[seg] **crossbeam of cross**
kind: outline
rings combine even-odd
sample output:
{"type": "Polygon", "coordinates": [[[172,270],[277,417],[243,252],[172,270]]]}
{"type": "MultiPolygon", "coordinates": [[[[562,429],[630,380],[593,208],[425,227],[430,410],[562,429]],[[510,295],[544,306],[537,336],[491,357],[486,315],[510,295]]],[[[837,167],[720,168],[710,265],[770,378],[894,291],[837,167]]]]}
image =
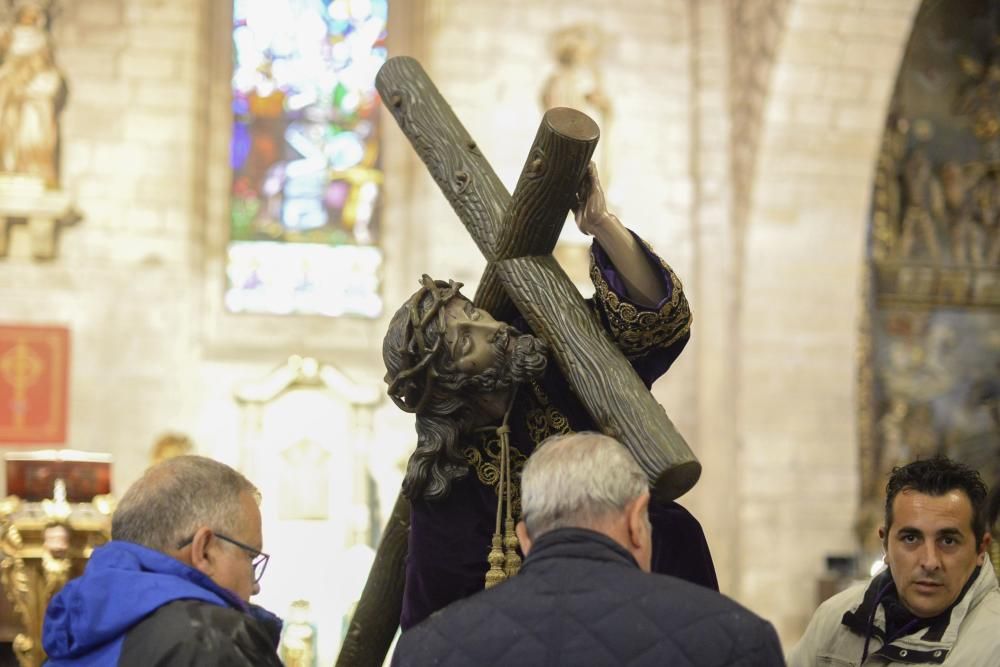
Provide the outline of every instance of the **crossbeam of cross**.
{"type": "MultiPolygon", "coordinates": [[[[569,384],[602,432],[626,445],[646,474],[654,495],[671,500],[690,490],[700,476],[701,466],[662,408],[595,320],[587,304],[551,254],[569,210],[574,203],[600,134],[597,125],[580,111],[564,108],[550,109],[544,115],[514,191],[509,194],[478,147],[419,63],[410,57],[389,58],[376,76],[376,87],[393,116],[488,262],[473,302],[499,321],[510,321],[518,309],[535,334],[545,339],[569,384]]],[[[395,506],[338,659],[337,665],[380,665],[393,636],[401,606],[409,506],[401,495],[395,506]]]]}

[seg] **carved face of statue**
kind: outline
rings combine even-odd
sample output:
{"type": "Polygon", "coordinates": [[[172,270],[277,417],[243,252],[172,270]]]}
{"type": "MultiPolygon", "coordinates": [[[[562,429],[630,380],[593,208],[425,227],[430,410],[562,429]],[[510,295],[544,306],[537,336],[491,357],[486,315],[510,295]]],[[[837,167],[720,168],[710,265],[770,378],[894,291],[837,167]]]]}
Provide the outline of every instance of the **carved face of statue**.
{"type": "Polygon", "coordinates": [[[474,307],[471,302],[463,298],[454,298],[444,308],[445,333],[444,342],[448,349],[455,368],[462,373],[474,375],[496,366],[506,352],[506,348],[498,349],[497,342],[506,342],[510,339],[504,334],[509,326],[494,319],[487,311],[474,307]]]}
{"type": "Polygon", "coordinates": [[[17,12],[17,24],[24,26],[34,26],[41,27],[44,17],[41,8],[31,4],[26,4],[17,12]]]}
{"type": "Polygon", "coordinates": [[[460,439],[464,431],[500,418],[509,404],[507,398],[512,387],[542,376],[547,366],[548,347],[542,338],[520,332],[508,324],[495,320],[488,312],[477,308],[456,290],[460,284],[432,280],[425,275],[421,288],[394,315],[383,343],[383,358],[390,395],[402,409],[417,413],[418,447],[411,456],[403,482],[403,490],[407,497],[435,499],[446,496],[453,480],[466,475],[467,469],[460,439]],[[415,322],[428,317],[425,326],[415,326],[415,322]],[[420,374],[427,366],[433,375],[420,374]]]}
{"type": "MultiPolygon", "coordinates": [[[[541,376],[547,364],[548,347],[541,339],[530,334],[523,334],[509,324],[496,321],[486,311],[477,308],[464,297],[458,296],[447,303],[442,313],[444,352],[444,363],[439,368],[438,384],[456,391],[465,400],[477,400],[478,410],[483,410],[484,406],[480,399],[541,376]]],[[[493,403],[492,408],[504,407],[493,403]]]]}
{"type": "Polygon", "coordinates": [[[971,501],[963,490],[954,489],[942,495],[929,495],[905,488],[893,500],[892,524],[878,531],[886,549],[886,557],[900,600],[909,611],[919,618],[929,618],[938,615],[955,602],[976,567],[983,564],[989,541],[988,532],[981,545],[977,544],[972,527],[973,510],[971,501]]]}
{"type": "Polygon", "coordinates": [[[59,524],[46,527],[43,534],[44,544],[44,548],[57,557],[65,556],[70,544],[70,538],[68,530],[65,526],[59,524]]]}

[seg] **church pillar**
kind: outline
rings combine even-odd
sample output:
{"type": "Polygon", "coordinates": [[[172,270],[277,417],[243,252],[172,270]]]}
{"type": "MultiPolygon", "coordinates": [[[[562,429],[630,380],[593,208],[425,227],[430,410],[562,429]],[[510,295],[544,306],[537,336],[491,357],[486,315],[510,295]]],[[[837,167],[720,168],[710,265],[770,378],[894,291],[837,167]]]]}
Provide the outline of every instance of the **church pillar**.
{"type": "Polygon", "coordinates": [[[737,365],[736,330],[737,326],[734,229],[732,214],[732,186],[730,177],[729,46],[726,29],[727,3],[723,0],[701,0],[688,4],[691,27],[691,83],[692,87],[690,167],[693,183],[691,218],[694,255],[689,291],[695,317],[692,346],[697,365],[696,384],[697,427],[690,437],[705,472],[690,501],[706,530],[722,590],[734,594],[738,583],[739,528],[737,519],[739,451],[737,438],[735,369],[737,365]]]}

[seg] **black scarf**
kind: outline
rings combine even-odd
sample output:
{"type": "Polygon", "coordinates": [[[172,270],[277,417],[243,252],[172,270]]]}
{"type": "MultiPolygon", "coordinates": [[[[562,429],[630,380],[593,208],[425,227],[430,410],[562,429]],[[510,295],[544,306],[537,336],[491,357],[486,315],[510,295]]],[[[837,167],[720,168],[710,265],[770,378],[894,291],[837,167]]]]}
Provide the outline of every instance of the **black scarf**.
{"type": "Polygon", "coordinates": [[[895,583],[889,570],[885,570],[874,578],[866,591],[862,602],[856,610],[846,612],[842,618],[842,624],[846,626],[853,632],[865,638],[865,647],[862,662],[868,657],[868,644],[872,636],[880,638],[884,646],[875,653],[882,653],[894,641],[900,637],[926,629],[920,640],[933,642],[940,641],[950,622],[952,610],[962,600],[979,576],[980,567],[976,567],[957,598],[949,607],[934,617],[922,618],[916,616],[906,608],[899,599],[895,583]],[[878,605],[882,606],[885,613],[885,630],[874,625],[875,613],[878,605]]]}

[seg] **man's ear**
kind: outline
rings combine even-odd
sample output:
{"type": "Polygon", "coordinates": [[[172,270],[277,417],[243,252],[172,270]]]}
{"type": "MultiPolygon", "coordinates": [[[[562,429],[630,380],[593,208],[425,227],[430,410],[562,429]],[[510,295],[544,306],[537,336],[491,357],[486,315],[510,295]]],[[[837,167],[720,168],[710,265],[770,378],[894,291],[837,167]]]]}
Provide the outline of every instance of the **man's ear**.
{"type": "Polygon", "coordinates": [[[525,523],[523,520],[518,522],[515,529],[520,545],[522,551],[525,556],[527,556],[532,546],[532,541],[528,534],[525,523]]]}
{"type": "Polygon", "coordinates": [[[192,567],[198,570],[207,576],[211,577],[215,572],[217,565],[216,560],[216,554],[210,548],[215,537],[211,529],[206,527],[201,527],[195,533],[190,548],[190,562],[192,567]]]}
{"type": "Polygon", "coordinates": [[[881,543],[882,543],[884,547],[887,543],[887,539],[888,535],[887,530],[885,526],[878,527],[878,536],[881,543]]]}
{"type": "Polygon", "coordinates": [[[642,548],[651,540],[650,527],[648,516],[648,507],[650,500],[650,495],[648,491],[639,497],[629,503],[626,507],[626,511],[629,533],[629,537],[632,547],[636,549],[642,548]]]}
{"type": "Polygon", "coordinates": [[[982,566],[989,555],[988,553],[989,547],[992,542],[992,536],[990,532],[986,530],[980,545],[977,561],[977,566],[982,566]]]}

